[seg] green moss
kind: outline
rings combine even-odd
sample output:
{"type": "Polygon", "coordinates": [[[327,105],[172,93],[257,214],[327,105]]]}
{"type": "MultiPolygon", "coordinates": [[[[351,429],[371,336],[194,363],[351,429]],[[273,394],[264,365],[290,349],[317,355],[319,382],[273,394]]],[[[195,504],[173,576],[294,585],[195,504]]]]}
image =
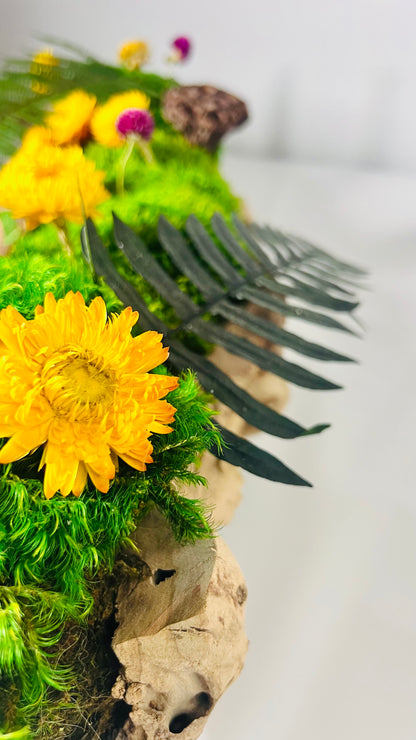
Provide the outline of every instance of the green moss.
{"type": "MultiPolygon", "coordinates": [[[[112,194],[110,198],[100,206],[95,222],[99,233],[109,248],[118,270],[135,286],[151,310],[169,326],[177,325],[176,314],[152,286],[131,270],[122,254],[115,245],[113,234],[113,212],[140,236],[154,255],[177,281],[179,286],[198,302],[202,301],[199,293],[187,278],[179,274],[157,240],[157,223],[161,213],[177,228],[183,228],[190,213],[194,213],[208,229],[213,213],[220,212],[227,218],[232,212],[240,210],[240,203],[219,173],[215,156],[199,148],[190,145],[176,132],[159,130],[155,134],[153,146],[156,160],[154,165],[146,164],[139,151],[134,151],[127,165],[125,193],[121,196],[114,193],[118,165],[122,150],[107,148],[92,142],[86,148],[86,155],[95,161],[97,167],[106,172],[106,184],[112,194]]],[[[94,284],[81,256],[80,241],[80,226],[68,223],[68,233],[76,260],[69,260],[64,253],[54,225],[41,226],[19,238],[11,255],[0,260],[1,307],[16,300],[23,312],[26,302],[34,307],[43,300],[40,284],[60,298],[69,288],[81,291],[87,301],[98,294],[103,295],[110,310],[120,309],[120,302],[104,283],[94,284]]],[[[206,343],[195,340],[194,346],[205,352],[209,349],[206,343]]],[[[8,230],[13,228],[8,221],[8,230]]]]}
{"type": "Polygon", "coordinates": [[[86,156],[94,161],[97,167],[106,173],[106,185],[114,197],[102,204],[97,224],[105,232],[111,222],[108,218],[113,210],[143,237],[151,241],[155,241],[158,216],[162,213],[178,228],[182,228],[190,213],[195,213],[207,226],[213,214],[217,211],[227,215],[240,209],[240,202],[219,173],[216,157],[202,149],[190,145],[176,132],[156,131],[152,143],[155,160],[154,165],[145,162],[139,150],[134,149],[125,170],[125,192],[122,198],[115,193],[115,186],[120,160],[123,154],[123,149],[109,149],[95,143],[90,143],[85,150],[86,156]]]}
{"type": "Polygon", "coordinates": [[[52,710],[51,689],[59,689],[57,700],[62,710],[62,690],[69,699],[75,683],[62,655],[58,660],[53,649],[59,643],[66,624],[75,620],[82,630],[87,628],[87,618],[93,606],[92,583],[99,573],[111,573],[119,549],[129,543],[129,536],[151,506],[156,506],[170,523],[178,540],[188,541],[213,536],[204,508],[199,501],[183,497],[180,492],[182,485],[204,483],[204,479],[188,470],[203,450],[220,442],[213,424],[207,396],[201,392],[192,375],[188,373],[182,377],[179,387],[167,397],[177,409],[173,431],[168,435],[153,435],[154,460],[145,473],[138,473],[124,464],[107,494],[101,494],[90,484],[79,499],[71,495],[65,498],[58,494],[49,501],[44,498],[41,480],[27,476],[36,474],[37,465],[29,463],[24,470],[21,462],[11,466],[1,466],[0,487],[0,654],[2,658],[2,672],[0,676],[0,717],[8,717],[7,723],[0,730],[5,732],[27,723],[34,729],[38,724],[40,708],[52,710]],[[13,692],[12,712],[9,704],[13,692]]]}
{"type": "Polygon", "coordinates": [[[51,291],[57,299],[63,297],[69,290],[80,291],[88,302],[98,295],[102,295],[109,311],[117,311],[122,307],[121,303],[104,282],[95,283],[89,270],[80,255],[75,258],[67,257],[60,247],[56,248],[53,239],[55,235],[54,226],[40,228],[21,239],[12,254],[0,258],[0,310],[11,304],[27,318],[32,318],[37,305],[42,304],[46,293],[51,291]],[[48,245],[52,245],[49,254],[47,250],[48,245]]]}
{"type": "MultiPolygon", "coordinates": [[[[15,732],[15,740],[32,737],[37,731],[50,738],[55,737],[54,717],[73,709],[78,696],[71,665],[66,665],[67,648],[62,648],[69,630],[76,629],[79,641],[89,639],[96,586],[112,573],[120,549],[128,544],[130,535],[150,507],[156,506],[169,522],[178,540],[189,541],[213,535],[203,504],[181,495],[181,485],[205,483],[199,475],[188,470],[204,450],[220,443],[209,402],[189,372],[182,377],[178,388],[167,398],[177,409],[172,434],[152,436],[154,462],[141,474],[122,464],[108,494],[102,495],[89,483],[80,498],[56,496],[46,501],[38,468],[40,451],[12,465],[0,467],[0,733],[15,732]]],[[[178,321],[173,311],[140,276],[134,275],[114,243],[112,211],[140,235],[157,259],[162,261],[181,287],[197,301],[201,298],[185,277],[179,275],[157,241],[157,223],[161,213],[180,229],[192,212],[208,227],[213,214],[220,211],[227,219],[233,211],[240,211],[240,203],[219,173],[216,156],[192,146],[160,120],[160,110],[155,110],[157,126],[152,144],[155,162],[149,166],[135,150],[126,167],[124,196],[117,195],[115,186],[122,150],[105,148],[92,142],[86,146],[86,154],[105,173],[110,199],[100,206],[95,222],[119,269],[135,286],[153,312],[171,327],[178,321]]],[[[0,309],[12,305],[30,320],[48,290],[61,299],[69,290],[80,291],[87,302],[102,294],[109,312],[122,310],[121,302],[102,280],[95,281],[81,255],[79,225],[67,224],[74,257],[65,256],[54,225],[41,226],[17,239],[11,254],[0,258],[0,309]]],[[[13,240],[16,224],[4,213],[1,217],[5,233],[13,240]]],[[[197,350],[207,346],[196,340],[197,350]]]]}
{"type": "MultiPolygon", "coordinates": [[[[0,733],[24,729],[27,722],[34,732],[41,716],[53,715],[56,701],[61,714],[65,709],[64,697],[70,697],[75,681],[65,662],[65,654],[55,654],[67,624],[77,622],[80,636],[87,630],[87,620],[93,606],[92,581],[101,573],[111,573],[119,549],[129,541],[129,536],[150,506],[157,506],[170,523],[177,538],[188,541],[213,535],[200,501],[184,498],[180,493],[181,485],[205,482],[197,474],[189,472],[189,468],[206,448],[219,443],[218,435],[212,424],[208,399],[189,372],[181,378],[180,386],[167,397],[177,410],[172,432],[168,435],[153,435],[154,461],[145,473],[139,473],[123,464],[107,495],[100,494],[90,483],[79,500],[72,495],[65,498],[58,494],[49,501],[45,499],[38,467],[40,451],[10,466],[0,466],[0,652],[2,669],[0,676],[0,733]]],[[[80,291],[88,302],[99,293],[103,295],[110,310],[119,310],[120,303],[109,288],[102,283],[96,285],[83,259],[67,257],[53,245],[54,227],[42,227],[21,240],[12,254],[0,259],[0,309],[12,304],[27,318],[33,317],[35,307],[42,303],[46,292],[50,291],[59,299],[70,289],[80,291]],[[28,239],[32,239],[31,250],[25,249],[28,239]]],[[[168,372],[162,366],[157,372],[168,372]]]]}

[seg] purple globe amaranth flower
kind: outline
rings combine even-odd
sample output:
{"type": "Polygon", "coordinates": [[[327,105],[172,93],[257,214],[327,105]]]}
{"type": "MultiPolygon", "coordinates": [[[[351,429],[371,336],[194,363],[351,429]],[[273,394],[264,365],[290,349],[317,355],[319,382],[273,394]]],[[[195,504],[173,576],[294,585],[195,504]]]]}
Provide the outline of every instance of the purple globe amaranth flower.
{"type": "Polygon", "coordinates": [[[173,50],[175,54],[180,61],[184,61],[189,55],[191,51],[191,43],[188,37],[183,36],[175,38],[172,44],[173,50]]]}
{"type": "Polygon", "coordinates": [[[152,137],[155,125],[153,117],[146,109],[128,108],[119,115],[116,122],[116,128],[121,137],[127,138],[129,136],[134,136],[139,137],[145,141],[149,141],[152,137]]]}

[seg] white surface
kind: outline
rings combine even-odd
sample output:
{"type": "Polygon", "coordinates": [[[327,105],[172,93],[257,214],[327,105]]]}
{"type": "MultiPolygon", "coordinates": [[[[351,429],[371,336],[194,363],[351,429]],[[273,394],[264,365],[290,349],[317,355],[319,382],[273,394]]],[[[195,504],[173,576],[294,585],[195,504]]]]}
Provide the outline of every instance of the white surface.
{"type": "Polygon", "coordinates": [[[391,167],[416,170],[416,98],[414,78],[416,51],[414,32],[416,21],[416,3],[412,0],[247,0],[113,0],[0,0],[0,55],[15,55],[33,46],[33,38],[48,34],[75,42],[106,59],[114,59],[118,45],[131,37],[147,38],[154,50],[152,65],[166,74],[167,69],[160,61],[166,57],[167,45],[175,35],[189,34],[195,42],[195,54],[189,64],[173,71],[184,82],[211,82],[247,99],[252,115],[251,124],[229,138],[234,150],[307,160],[391,167]]]}
{"type": "Polygon", "coordinates": [[[360,358],[360,366],[303,361],[307,366],[345,384],[344,391],[312,392],[293,386],[286,414],[302,423],[331,422],[334,426],[319,436],[285,442],[262,434],[257,440],[314,483],[314,489],[288,488],[247,475],[243,502],[224,536],[240,563],[248,583],[247,631],[251,643],[244,673],[217,706],[203,736],[204,740],[412,740],[416,738],[416,495],[414,479],[416,328],[416,179],[239,159],[227,156],[224,171],[248,202],[256,219],[295,232],[371,270],[371,292],[363,295],[364,304],[359,314],[368,328],[363,341],[294,321],[287,327],[360,358]]]}

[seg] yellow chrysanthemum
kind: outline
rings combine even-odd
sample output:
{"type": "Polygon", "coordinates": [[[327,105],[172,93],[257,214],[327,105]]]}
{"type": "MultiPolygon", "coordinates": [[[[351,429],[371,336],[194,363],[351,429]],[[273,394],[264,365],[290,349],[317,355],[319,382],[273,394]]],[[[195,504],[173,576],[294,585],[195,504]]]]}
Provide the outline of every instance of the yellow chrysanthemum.
{"type": "Polygon", "coordinates": [[[23,137],[21,146],[15,156],[16,158],[21,155],[32,156],[45,147],[53,145],[52,133],[51,130],[43,126],[34,126],[27,130],[23,137]]]}
{"type": "Polygon", "coordinates": [[[67,220],[82,223],[85,215],[93,217],[96,212],[96,206],[110,196],[103,186],[104,173],[96,170],[94,163],[86,159],[81,148],[77,146],[62,148],[50,145],[38,146],[43,134],[39,131],[27,134],[21,149],[0,171],[0,207],[10,210],[15,219],[25,219],[27,228],[32,229],[39,225],[56,221],[67,220]]]}
{"type": "Polygon", "coordinates": [[[98,142],[108,147],[118,147],[125,144],[125,139],[118,134],[116,127],[116,123],[119,116],[123,111],[130,108],[143,109],[148,109],[150,104],[149,98],[143,93],[137,90],[134,90],[112,96],[105,104],[97,107],[93,116],[91,123],[91,130],[94,137],[98,142]]]}
{"type": "Polygon", "coordinates": [[[149,57],[149,48],[147,43],[142,40],[137,40],[133,41],[129,41],[123,44],[119,49],[118,54],[120,62],[129,70],[133,70],[138,69],[148,61],[149,57]]]}
{"type": "Polygon", "coordinates": [[[52,131],[52,137],[55,144],[60,145],[78,143],[85,139],[88,136],[90,123],[96,103],[96,97],[81,90],[75,90],[63,99],[54,104],[53,110],[45,119],[46,126],[52,131]]]}
{"type": "Polygon", "coordinates": [[[84,489],[88,474],[98,490],[106,493],[116,473],[118,456],[138,471],[143,471],[152,460],[152,445],[149,438],[152,433],[169,433],[176,409],[162,398],[177,386],[177,378],[148,372],[165,361],[169,350],[162,346],[160,333],[150,331],[133,338],[131,331],[139,316],[129,307],[107,321],[106,305],[100,296],[87,307],[81,294],[71,292],[57,302],[50,292],[45,296],[44,307],[38,306],[33,320],[27,320],[11,305],[0,313],[0,437],[11,437],[0,452],[0,463],[10,463],[44,445],[40,467],[45,466],[44,489],[46,497],[50,498],[59,490],[66,497],[71,491],[78,497],[84,489]]]}
{"type": "MultiPolygon", "coordinates": [[[[38,52],[33,58],[31,66],[31,73],[47,79],[52,77],[54,68],[59,65],[59,60],[54,55],[51,50],[51,49],[47,48],[38,52]]],[[[49,86],[41,81],[36,80],[32,82],[32,88],[35,93],[46,95],[49,91],[49,86]]]]}
{"type": "Polygon", "coordinates": [[[59,60],[55,56],[50,48],[45,48],[36,53],[33,58],[32,62],[34,66],[36,65],[50,67],[55,67],[59,65],[59,60]]]}

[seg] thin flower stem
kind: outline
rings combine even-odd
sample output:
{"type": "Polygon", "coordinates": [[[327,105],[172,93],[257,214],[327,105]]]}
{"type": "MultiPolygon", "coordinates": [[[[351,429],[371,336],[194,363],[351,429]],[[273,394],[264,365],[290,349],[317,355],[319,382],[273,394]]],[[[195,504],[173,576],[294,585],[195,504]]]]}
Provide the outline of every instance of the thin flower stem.
{"type": "Polygon", "coordinates": [[[118,195],[124,195],[124,188],[125,172],[127,163],[130,157],[134,147],[135,143],[134,137],[128,137],[127,140],[123,155],[119,162],[119,167],[117,175],[116,189],[118,195]]]}
{"type": "MultiPolygon", "coordinates": [[[[13,245],[25,232],[23,227],[18,226],[6,235],[4,234],[0,221],[0,255],[5,256],[9,251],[9,250],[13,245]]],[[[0,739],[1,740],[1,734],[0,739]]]]}
{"type": "Polygon", "coordinates": [[[147,163],[151,164],[154,163],[154,158],[149,142],[139,138],[137,142],[138,147],[143,155],[143,156],[147,163]]]}
{"type": "Polygon", "coordinates": [[[70,256],[74,256],[69,237],[68,233],[67,224],[64,219],[60,219],[59,221],[55,221],[56,229],[57,227],[58,237],[60,242],[63,248],[66,255],[70,256]]]}

